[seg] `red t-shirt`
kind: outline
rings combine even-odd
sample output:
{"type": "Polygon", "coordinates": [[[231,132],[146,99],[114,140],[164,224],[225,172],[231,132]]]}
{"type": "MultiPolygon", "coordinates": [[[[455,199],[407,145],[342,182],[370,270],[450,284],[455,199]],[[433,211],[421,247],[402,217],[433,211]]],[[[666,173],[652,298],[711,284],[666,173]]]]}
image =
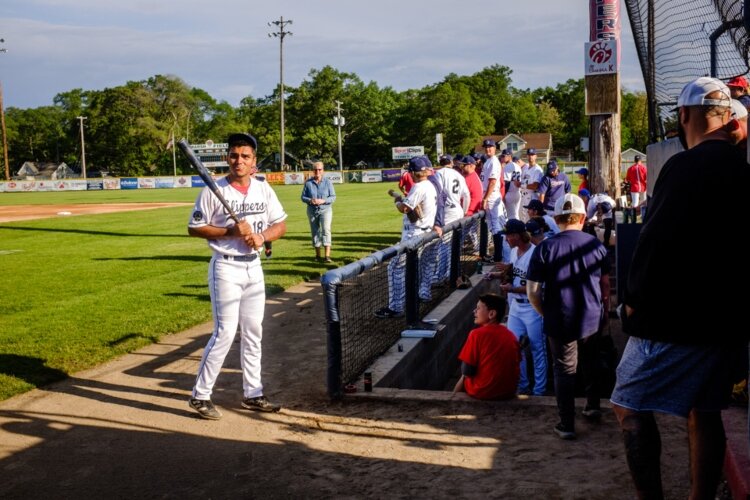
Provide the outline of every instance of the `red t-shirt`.
{"type": "Polygon", "coordinates": [[[402,175],[399,181],[399,187],[403,193],[408,194],[415,183],[412,176],[411,176],[410,172],[406,171],[402,175]]]}
{"type": "Polygon", "coordinates": [[[647,174],[647,168],[645,165],[636,163],[629,167],[626,173],[626,179],[630,184],[631,192],[646,192],[647,174]]]}
{"type": "Polygon", "coordinates": [[[468,209],[465,215],[468,216],[472,215],[481,209],[483,194],[481,180],[475,171],[464,177],[470,194],[470,200],[468,209]]]}
{"type": "Polygon", "coordinates": [[[470,332],[467,340],[459,355],[460,360],[477,368],[476,376],[465,377],[464,384],[465,390],[469,395],[478,399],[507,399],[515,395],[519,379],[520,367],[520,355],[518,342],[514,334],[504,326],[498,323],[491,323],[475,329],[470,332]]]}

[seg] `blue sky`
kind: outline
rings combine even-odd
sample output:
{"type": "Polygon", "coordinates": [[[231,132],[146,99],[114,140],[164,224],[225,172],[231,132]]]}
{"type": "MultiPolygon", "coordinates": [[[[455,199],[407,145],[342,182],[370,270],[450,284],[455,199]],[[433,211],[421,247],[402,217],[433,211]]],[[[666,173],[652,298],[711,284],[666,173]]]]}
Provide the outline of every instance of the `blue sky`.
{"type": "MultiPolygon", "coordinates": [[[[439,81],[450,72],[466,76],[494,63],[511,67],[514,87],[523,88],[550,86],[583,76],[583,44],[588,40],[588,2],[581,0],[462,0],[380,0],[376,2],[357,0],[212,0],[3,0],[0,10],[0,35],[8,52],[0,54],[0,78],[4,92],[4,105],[24,108],[50,105],[56,93],[78,88],[97,90],[160,74],[177,75],[192,86],[206,90],[212,97],[237,105],[244,96],[262,97],[271,93],[279,78],[279,44],[266,24],[281,17],[294,20],[284,44],[285,83],[296,87],[312,69],[330,65],[339,70],[356,73],[361,79],[399,90],[419,88],[439,81]]],[[[621,78],[624,88],[643,91],[643,83],[625,9],[623,5],[621,78]]]]}

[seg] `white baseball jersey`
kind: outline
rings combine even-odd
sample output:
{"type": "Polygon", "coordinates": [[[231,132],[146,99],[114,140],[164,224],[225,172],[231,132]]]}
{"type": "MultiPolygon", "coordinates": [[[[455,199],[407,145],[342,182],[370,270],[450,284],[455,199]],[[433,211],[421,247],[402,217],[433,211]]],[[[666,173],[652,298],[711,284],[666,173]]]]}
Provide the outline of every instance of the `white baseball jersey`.
{"type": "Polygon", "coordinates": [[[469,205],[470,195],[466,182],[463,176],[454,169],[445,167],[436,170],[435,174],[441,185],[443,190],[446,194],[444,217],[444,223],[447,224],[463,217],[469,205]]]}
{"type": "Polygon", "coordinates": [[[490,201],[500,196],[500,183],[503,182],[501,169],[499,161],[494,155],[486,160],[483,166],[481,176],[483,193],[487,193],[489,185],[491,179],[497,179],[492,193],[489,194],[488,199],[490,201]]]}
{"type": "MultiPolygon", "coordinates": [[[[259,233],[271,225],[285,220],[287,216],[275,193],[268,183],[256,178],[251,180],[246,196],[230,185],[226,176],[216,182],[220,191],[239,218],[247,221],[252,228],[253,232],[259,233]]],[[[218,227],[227,227],[235,224],[215,195],[207,187],[202,190],[198,196],[188,226],[194,228],[210,225],[218,227]]],[[[257,251],[248,247],[242,237],[232,238],[208,239],[208,245],[213,251],[220,254],[236,256],[249,254],[257,251]]]]}
{"type": "Polygon", "coordinates": [[[613,216],[613,210],[616,205],[615,201],[609,196],[605,193],[597,193],[590,198],[588,203],[587,210],[587,218],[590,220],[596,217],[597,211],[597,206],[601,203],[608,202],[612,208],[608,211],[602,214],[602,219],[611,219],[613,216]]]}
{"type": "Polygon", "coordinates": [[[429,180],[426,179],[416,183],[412,187],[406,198],[403,199],[403,203],[407,206],[412,209],[419,205],[421,206],[422,214],[422,218],[418,219],[416,223],[411,223],[405,213],[403,217],[403,221],[402,240],[407,239],[426,231],[432,229],[437,211],[437,192],[434,186],[429,180]]]}
{"type": "MultiPolygon", "coordinates": [[[[544,172],[539,165],[534,165],[533,167],[530,165],[526,165],[522,171],[521,176],[521,188],[528,190],[528,185],[535,183],[540,183],[544,176],[544,172]]],[[[538,199],[538,195],[537,197],[532,199],[538,199]]]]}
{"type": "MultiPolygon", "coordinates": [[[[521,173],[521,168],[515,162],[510,162],[505,165],[503,169],[504,181],[509,182],[516,180],[516,181],[520,181],[521,173]]],[[[520,189],[512,185],[511,184],[510,189],[520,189]]]]}
{"type": "MultiPolygon", "coordinates": [[[[531,258],[535,248],[535,244],[530,244],[530,246],[524,254],[520,257],[518,257],[518,247],[512,248],[510,254],[510,262],[512,265],[512,279],[511,283],[513,288],[526,286],[526,275],[531,258]]],[[[527,294],[513,293],[508,293],[508,300],[512,308],[517,299],[526,300],[528,299],[527,294]]]]}

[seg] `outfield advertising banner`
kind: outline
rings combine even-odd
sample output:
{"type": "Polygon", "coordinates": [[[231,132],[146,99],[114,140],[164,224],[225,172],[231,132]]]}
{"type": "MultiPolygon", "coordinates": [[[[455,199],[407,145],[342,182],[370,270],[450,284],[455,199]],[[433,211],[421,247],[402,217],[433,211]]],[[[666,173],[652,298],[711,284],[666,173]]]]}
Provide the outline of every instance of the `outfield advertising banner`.
{"type": "Polygon", "coordinates": [[[6,192],[26,192],[33,191],[35,186],[35,181],[10,181],[6,183],[6,192]]]}
{"type": "Polygon", "coordinates": [[[285,180],[284,173],[280,172],[267,172],[262,174],[266,180],[270,184],[284,184],[285,180]]]}
{"type": "Polygon", "coordinates": [[[402,174],[402,170],[398,169],[387,169],[382,171],[382,178],[383,182],[387,182],[398,181],[400,180],[402,174]]]}
{"type": "Polygon", "coordinates": [[[365,183],[382,182],[383,180],[382,174],[380,170],[373,170],[369,171],[362,171],[362,182],[365,183]]]}
{"type": "Polygon", "coordinates": [[[201,178],[200,176],[196,175],[192,176],[191,177],[191,186],[195,188],[200,188],[205,187],[205,183],[201,178]]]}
{"type": "Polygon", "coordinates": [[[172,187],[179,188],[188,188],[192,187],[191,177],[189,176],[179,176],[175,178],[174,186],[172,187]]]}
{"type": "Polygon", "coordinates": [[[103,184],[103,180],[90,180],[86,179],[87,186],[86,190],[93,191],[97,191],[102,190],[104,189],[103,184]]]}
{"type": "Polygon", "coordinates": [[[361,172],[357,171],[350,171],[348,172],[347,173],[347,182],[350,183],[361,183],[362,181],[362,176],[361,172]]]}
{"type": "Polygon", "coordinates": [[[133,189],[137,189],[138,187],[138,179],[136,178],[121,178],[120,181],[120,189],[124,189],[128,190],[133,189]]]}
{"type": "Polygon", "coordinates": [[[284,173],[284,184],[289,185],[299,185],[304,184],[305,178],[304,173],[284,173]]]}
{"type": "Polygon", "coordinates": [[[83,191],[87,190],[87,180],[74,180],[66,181],[68,180],[58,183],[58,189],[65,191],[83,191]]]}
{"type": "Polygon", "coordinates": [[[103,184],[104,190],[117,190],[121,189],[120,180],[119,178],[106,178],[103,180],[103,184]]]}
{"type": "Polygon", "coordinates": [[[58,189],[57,185],[57,181],[51,180],[41,180],[43,181],[38,181],[35,187],[35,191],[57,191],[58,189]]]}
{"type": "Polygon", "coordinates": [[[174,180],[175,181],[174,177],[156,177],[155,180],[155,188],[175,188],[174,180]]]}
{"type": "Polygon", "coordinates": [[[324,174],[325,178],[329,179],[330,182],[335,184],[339,184],[343,183],[343,176],[342,172],[335,171],[333,172],[325,172],[324,174]]]}
{"type": "Polygon", "coordinates": [[[149,178],[139,177],[138,180],[138,188],[141,189],[153,189],[156,187],[156,183],[154,178],[149,178]]]}

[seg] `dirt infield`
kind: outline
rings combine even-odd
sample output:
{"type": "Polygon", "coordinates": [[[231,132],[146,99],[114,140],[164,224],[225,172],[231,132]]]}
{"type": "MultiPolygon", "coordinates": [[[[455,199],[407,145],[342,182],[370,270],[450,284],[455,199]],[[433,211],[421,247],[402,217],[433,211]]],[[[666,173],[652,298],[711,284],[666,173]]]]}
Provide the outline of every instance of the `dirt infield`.
{"type": "MultiPolygon", "coordinates": [[[[285,406],[279,414],[252,413],[240,408],[241,385],[237,342],[229,354],[213,398],[225,416],[219,421],[200,420],[186,405],[211,324],[201,325],[60,383],[0,402],[0,498],[237,498],[241,497],[294,498],[320,497],[369,498],[634,498],[615,416],[608,409],[599,425],[578,421],[579,440],[563,442],[552,433],[556,412],[552,398],[534,398],[528,402],[484,403],[465,399],[433,400],[427,392],[414,399],[387,398],[380,400],[349,399],[339,403],[330,402],[325,392],[326,344],[321,287],[316,283],[304,283],[268,300],[265,328],[263,372],[267,396],[285,406]]],[[[663,473],[667,498],[685,498],[688,490],[685,420],[662,417],[663,473]]]]}
{"type": "Polygon", "coordinates": [[[130,211],[148,210],[158,208],[193,205],[190,203],[112,203],[108,204],[72,204],[50,205],[26,205],[4,206],[0,207],[0,223],[47,218],[97,214],[130,211]]]}

